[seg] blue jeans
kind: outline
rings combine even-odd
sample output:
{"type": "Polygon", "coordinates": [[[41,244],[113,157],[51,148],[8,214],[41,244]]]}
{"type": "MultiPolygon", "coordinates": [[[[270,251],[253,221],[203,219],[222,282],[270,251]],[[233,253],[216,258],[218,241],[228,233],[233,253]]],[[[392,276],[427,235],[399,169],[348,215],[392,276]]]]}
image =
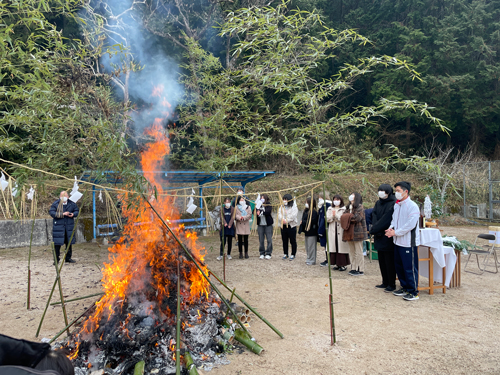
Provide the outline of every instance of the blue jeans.
{"type": "Polygon", "coordinates": [[[407,292],[415,295],[418,294],[418,279],[419,275],[418,270],[418,247],[404,247],[396,245],[394,247],[394,257],[396,272],[402,288],[406,290],[407,292]]]}

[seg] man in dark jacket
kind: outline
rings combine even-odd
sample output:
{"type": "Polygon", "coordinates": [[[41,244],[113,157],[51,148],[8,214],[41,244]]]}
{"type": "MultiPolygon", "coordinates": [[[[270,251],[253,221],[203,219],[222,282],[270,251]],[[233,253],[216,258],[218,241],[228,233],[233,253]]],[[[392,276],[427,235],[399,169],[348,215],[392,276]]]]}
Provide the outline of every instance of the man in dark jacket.
{"type": "Polygon", "coordinates": [[[78,206],[68,198],[68,194],[65,190],[60,193],[60,198],[53,203],[49,211],[50,216],[53,218],[53,239],[58,263],[60,259],[60,249],[62,245],[66,245],[66,251],[65,261],[68,263],[76,263],[72,258],[72,246],[76,241],[76,237],[74,234],[70,245],[69,241],[72,235],[74,228],[74,218],[78,216],[79,212],[78,206]]]}
{"type": "Polygon", "coordinates": [[[74,369],[64,350],[56,351],[51,350],[50,344],[44,343],[40,343],[17,339],[4,335],[0,334],[0,375],[7,375],[74,375],[74,369]]]}
{"type": "Polygon", "coordinates": [[[372,225],[369,233],[374,236],[374,246],[378,253],[378,259],[383,282],[375,287],[379,288],[383,288],[385,292],[389,293],[395,291],[396,278],[396,274],[394,258],[394,243],[392,239],[385,236],[385,232],[390,226],[394,210],[396,200],[391,186],[387,184],[381,184],[378,190],[379,199],[374,206],[371,216],[372,225]]]}

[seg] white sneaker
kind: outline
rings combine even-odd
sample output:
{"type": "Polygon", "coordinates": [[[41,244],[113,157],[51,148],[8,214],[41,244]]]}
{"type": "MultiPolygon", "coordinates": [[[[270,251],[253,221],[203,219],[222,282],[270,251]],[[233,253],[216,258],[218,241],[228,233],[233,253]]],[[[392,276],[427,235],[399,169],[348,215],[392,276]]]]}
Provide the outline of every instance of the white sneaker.
{"type": "Polygon", "coordinates": [[[266,255],[265,258],[266,259],[268,260],[271,259],[271,255],[266,255]]]}
{"type": "Polygon", "coordinates": [[[230,260],[232,259],[232,256],[231,255],[227,255],[227,259],[230,260]]]}
{"type": "Polygon", "coordinates": [[[289,260],[291,261],[295,259],[295,256],[293,255],[291,255],[289,260]]]}
{"type": "Polygon", "coordinates": [[[260,255],[259,259],[260,258],[262,260],[266,257],[264,255],[260,255]]]}
{"type": "Polygon", "coordinates": [[[223,257],[222,256],[218,256],[216,259],[219,261],[223,259],[223,257]]]}

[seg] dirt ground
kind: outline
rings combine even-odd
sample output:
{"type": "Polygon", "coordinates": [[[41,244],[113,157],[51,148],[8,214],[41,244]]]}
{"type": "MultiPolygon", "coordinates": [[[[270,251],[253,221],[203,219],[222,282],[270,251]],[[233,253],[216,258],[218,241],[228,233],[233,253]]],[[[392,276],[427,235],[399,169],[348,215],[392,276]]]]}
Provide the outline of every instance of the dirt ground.
{"type": "MultiPolygon", "coordinates": [[[[248,352],[229,355],[230,364],[214,369],[210,373],[216,375],[239,374],[329,374],[336,373],[359,374],[500,374],[500,274],[484,274],[480,276],[462,272],[462,287],[433,295],[422,292],[419,301],[408,302],[373,287],[381,281],[377,261],[370,263],[366,260],[366,272],[364,277],[349,277],[346,272],[333,271],[335,321],[337,344],[330,346],[328,307],[328,270],[322,267],[305,265],[304,237],[300,236],[298,255],[294,262],[281,260],[281,239],[275,238],[273,260],[258,259],[258,244],[256,236],[250,239],[250,260],[228,260],[226,275],[229,284],[282,332],[286,338],[281,339],[262,322],[253,317],[251,331],[265,350],[260,356],[248,352]]],[[[1,333],[16,337],[35,340],[35,334],[55,276],[51,255],[46,246],[34,249],[32,261],[32,286],[31,309],[26,310],[27,270],[27,248],[0,250],[0,321],[1,333]]],[[[63,284],[65,299],[97,293],[100,289],[100,264],[107,259],[106,247],[95,244],[75,245],[74,256],[78,263],[64,266],[63,284]]],[[[51,337],[64,327],[60,306],[50,306],[38,339],[51,337]]],[[[218,237],[205,237],[200,240],[207,248],[206,262],[215,273],[222,274],[222,263],[215,259],[218,254],[218,237]]],[[[444,233],[471,240],[486,228],[480,227],[442,227],[444,233]]],[[[68,304],[69,320],[73,319],[92,303],[93,298],[68,304]]],[[[57,288],[53,301],[59,300],[57,288]]],[[[319,261],[323,261],[323,254],[318,254],[319,261]]]]}

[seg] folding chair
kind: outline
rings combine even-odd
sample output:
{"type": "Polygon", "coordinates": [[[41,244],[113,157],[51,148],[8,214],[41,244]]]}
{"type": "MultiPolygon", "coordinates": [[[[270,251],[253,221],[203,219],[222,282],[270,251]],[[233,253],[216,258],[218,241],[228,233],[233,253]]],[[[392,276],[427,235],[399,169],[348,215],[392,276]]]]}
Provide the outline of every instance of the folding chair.
{"type": "Polygon", "coordinates": [[[498,273],[498,261],[496,251],[495,249],[496,235],[492,234],[479,234],[476,239],[474,245],[472,249],[467,249],[469,256],[465,265],[464,271],[480,275],[486,272],[494,273],[498,273]],[[466,269],[470,259],[472,255],[476,255],[477,264],[480,272],[476,272],[466,269]],[[490,271],[486,270],[487,264],[490,256],[494,256],[493,257],[495,264],[496,271],[490,271]],[[489,243],[476,246],[478,239],[486,241],[493,241],[493,243],[489,243]],[[484,260],[481,268],[479,261],[479,255],[485,255],[484,260]]]}

